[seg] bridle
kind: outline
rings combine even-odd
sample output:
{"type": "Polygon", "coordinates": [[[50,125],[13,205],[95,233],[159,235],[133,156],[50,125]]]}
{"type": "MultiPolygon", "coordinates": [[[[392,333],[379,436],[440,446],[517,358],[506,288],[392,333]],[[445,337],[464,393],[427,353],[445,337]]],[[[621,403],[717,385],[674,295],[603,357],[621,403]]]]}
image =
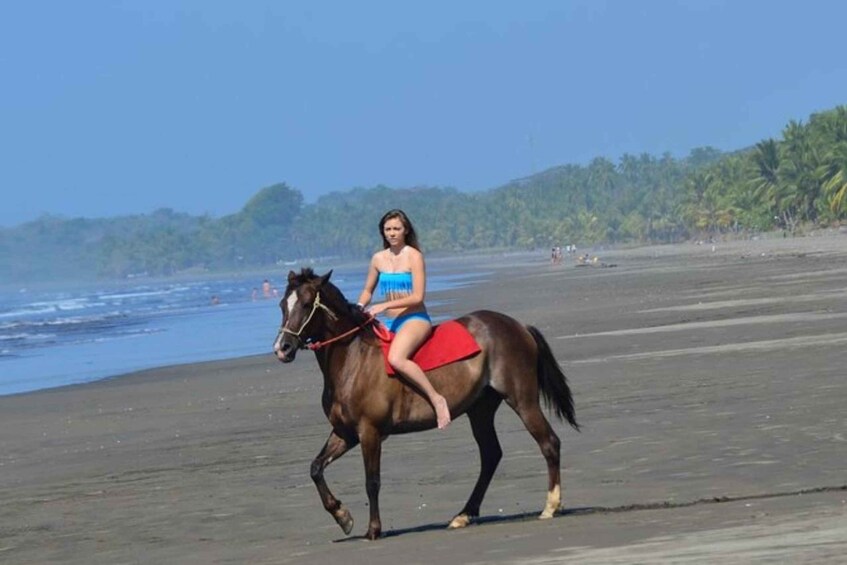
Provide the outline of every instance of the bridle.
{"type": "Polygon", "coordinates": [[[285,333],[292,335],[297,339],[299,349],[317,350],[329,344],[342,339],[357,332],[376,319],[371,315],[364,323],[336,336],[326,340],[308,343],[301,338],[301,334],[319,308],[325,311],[330,318],[334,321],[338,320],[338,316],[328,307],[321,302],[320,297],[320,293],[316,293],[316,296],[309,314],[296,332],[288,328],[283,324],[280,328],[278,335],[285,333]]]}

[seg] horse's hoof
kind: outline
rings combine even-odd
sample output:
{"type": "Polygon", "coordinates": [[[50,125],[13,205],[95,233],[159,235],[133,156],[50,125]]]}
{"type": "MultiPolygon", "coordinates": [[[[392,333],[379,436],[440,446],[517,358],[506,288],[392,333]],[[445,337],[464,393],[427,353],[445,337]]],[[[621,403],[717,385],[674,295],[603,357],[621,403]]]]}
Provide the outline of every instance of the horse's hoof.
{"type": "Polygon", "coordinates": [[[559,485],[555,485],[553,489],[549,491],[544,509],[538,519],[550,519],[554,517],[557,512],[561,509],[562,504],[561,489],[559,485]]]}
{"type": "Polygon", "coordinates": [[[354,523],[352,516],[346,506],[341,505],[334,515],[335,520],[342,529],[346,535],[349,535],[353,529],[354,523]]]}
{"type": "Polygon", "coordinates": [[[538,519],[541,520],[552,519],[555,515],[557,511],[557,510],[546,509],[539,515],[538,519]]]}
{"type": "Polygon", "coordinates": [[[368,540],[373,541],[377,540],[380,537],[381,533],[380,529],[373,529],[369,528],[365,536],[368,540]]]}
{"type": "Polygon", "coordinates": [[[448,526],[448,529],[456,529],[463,528],[467,526],[471,523],[471,518],[466,514],[460,514],[453,518],[453,519],[448,526]]]}

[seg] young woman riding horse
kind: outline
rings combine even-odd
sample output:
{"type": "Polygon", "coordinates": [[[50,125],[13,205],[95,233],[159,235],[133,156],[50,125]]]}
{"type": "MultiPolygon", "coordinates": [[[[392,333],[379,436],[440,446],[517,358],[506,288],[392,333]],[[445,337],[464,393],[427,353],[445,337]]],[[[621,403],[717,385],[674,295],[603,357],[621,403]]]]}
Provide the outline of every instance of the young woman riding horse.
{"type": "Polygon", "coordinates": [[[358,301],[358,306],[367,307],[372,299],[377,283],[385,301],[371,306],[366,310],[375,316],[384,312],[389,318],[389,330],[395,334],[390,347],[388,361],[393,368],[425,394],[436,413],[439,430],[445,428],[451,421],[449,407],[444,397],[435,390],[423,370],[410,358],[431,333],[432,323],[424,305],[426,278],[424,259],[419,247],[415,230],[406,214],[397,208],[386,213],[378,223],[384,249],[374,254],[369,265],[366,280],[358,301]]]}
{"type": "MultiPolygon", "coordinates": [[[[353,530],[353,520],[348,509],[332,494],[323,476],[327,466],[357,444],[362,444],[370,516],[366,537],[373,540],[381,535],[379,503],[381,452],[383,441],[390,435],[430,429],[438,424],[430,401],[402,380],[388,377],[373,317],[348,301],[330,281],[331,271],[321,277],[305,268],[299,274],[290,271],[286,291],[280,303],[282,323],[273,348],[278,359],[285,363],[293,361],[299,349],[312,348],[323,376],[322,407],[332,427],[327,441],[311,465],[311,475],[323,504],[347,535],[353,530]]],[[[465,505],[449,524],[452,529],[467,526],[480,512],[480,505],[503,453],[494,428],[495,413],[503,400],[516,412],[540,448],[548,466],[547,499],[539,518],[552,518],[561,506],[560,441],[541,410],[540,398],[556,416],[578,430],[570,387],[544,337],[535,327],[523,325],[509,316],[494,311],[476,311],[455,320],[473,336],[480,349],[478,354],[427,372],[428,379],[445,399],[454,417],[467,413],[482,462],[477,482],[465,505]]]]}

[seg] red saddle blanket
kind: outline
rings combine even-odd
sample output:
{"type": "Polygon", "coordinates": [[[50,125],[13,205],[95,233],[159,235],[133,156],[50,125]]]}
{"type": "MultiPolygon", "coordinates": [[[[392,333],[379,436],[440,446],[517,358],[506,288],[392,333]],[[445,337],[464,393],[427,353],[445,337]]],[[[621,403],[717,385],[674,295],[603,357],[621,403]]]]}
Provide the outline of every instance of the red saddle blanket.
{"type": "MultiPolygon", "coordinates": [[[[434,369],[450,363],[468,358],[479,352],[480,348],[474,338],[463,325],[451,320],[442,323],[433,327],[433,331],[429,338],[424,342],[412,358],[424,371],[434,369]]],[[[376,332],[381,341],[381,345],[387,374],[392,375],[397,372],[389,364],[387,360],[389,349],[394,336],[383,324],[377,324],[376,332]]]]}

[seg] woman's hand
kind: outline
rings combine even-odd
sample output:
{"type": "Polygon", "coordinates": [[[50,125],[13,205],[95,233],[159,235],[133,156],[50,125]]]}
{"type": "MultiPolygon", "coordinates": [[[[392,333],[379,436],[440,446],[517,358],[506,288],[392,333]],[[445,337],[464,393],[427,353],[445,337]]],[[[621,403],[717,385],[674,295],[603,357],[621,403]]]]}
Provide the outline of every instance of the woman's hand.
{"type": "Polygon", "coordinates": [[[377,316],[383,312],[387,309],[384,303],[378,303],[368,307],[367,312],[373,316],[377,316]]]}

